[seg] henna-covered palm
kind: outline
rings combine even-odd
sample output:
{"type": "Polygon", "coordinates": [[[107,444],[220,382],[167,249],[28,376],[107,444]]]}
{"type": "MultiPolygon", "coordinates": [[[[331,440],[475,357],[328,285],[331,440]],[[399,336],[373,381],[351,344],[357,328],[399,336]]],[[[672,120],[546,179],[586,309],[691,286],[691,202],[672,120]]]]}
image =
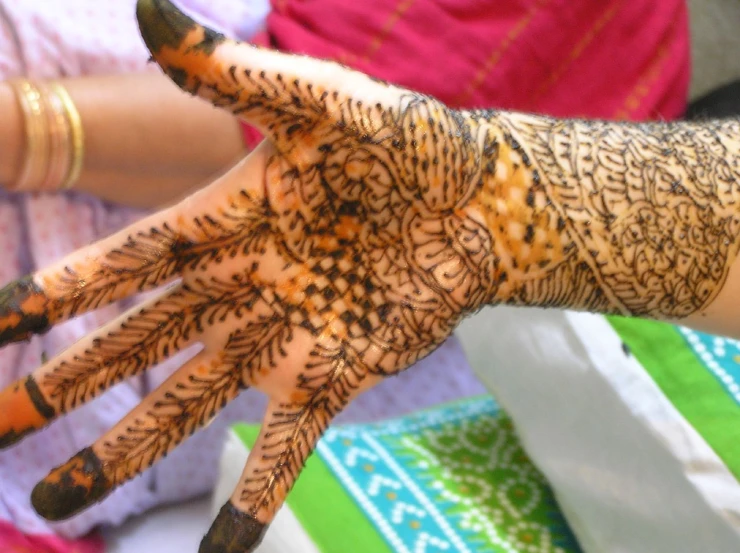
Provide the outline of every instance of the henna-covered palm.
{"type": "Polygon", "coordinates": [[[86,338],[0,394],[0,443],[7,446],[107,389],[190,345],[201,344],[201,351],[105,436],[49,475],[33,491],[34,506],[44,517],[61,520],[94,502],[156,462],[208,421],[246,386],[267,392],[270,402],[260,436],[240,484],[201,546],[204,552],[253,550],[325,428],[348,401],[383,377],[405,369],[445,340],[462,315],[480,306],[491,292],[491,250],[483,224],[463,211],[481,182],[479,142],[463,118],[429,98],[383,84],[334,64],[282,55],[231,41],[193,22],[165,0],[140,0],[137,10],[143,35],[155,59],[179,86],[247,119],[264,132],[267,140],[236,168],[213,185],[181,203],[24,280],[9,285],[0,294],[0,342],[20,341],[54,324],[142,290],[170,284],[163,295],[86,338]]]}

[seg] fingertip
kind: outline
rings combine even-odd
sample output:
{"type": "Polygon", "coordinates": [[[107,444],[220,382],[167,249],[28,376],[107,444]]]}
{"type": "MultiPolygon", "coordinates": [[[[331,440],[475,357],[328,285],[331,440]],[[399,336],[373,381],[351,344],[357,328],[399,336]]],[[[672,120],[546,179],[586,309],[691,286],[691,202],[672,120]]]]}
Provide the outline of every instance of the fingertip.
{"type": "Polygon", "coordinates": [[[192,31],[203,29],[205,35],[200,37],[199,49],[207,49],[207,44],[211,44],[213,47],[224,40],[224,36],[202,26],[187,15],[171,2],[167,0],[138,0],[136,10],[140,31],[147,46],[155,57],[165,46],[177,51],[183,44],[192,31]]]}
{"type": "Polygon", "coordinates": [[[17,342],[29,339],[32,335],[46,332],[50,326],[47,310],[48,299],[43,291],[34,280],[32,276],[28,276],[10,283],[0,290],[0,347],[13,342],[17,342]]]}
{"type": "Polygon", "coordinates": [[[213,524],[200,544],[199,553],[249,553],[255,550],[261,542],[267,529],[267,525],[259,521],[252,515],[244,512],[235,507],[230,500],[221,509],[213,524]]]}
{"type": "Polygon", "coordinates": [[[103,466],[100,460],[91,448],[86,448],[79,453],[64,465],[53,470],[51,474],[36,485],[31,495],[31,503],[38,514],[49,521],[60,521],[71,517],[104,497],[111,491],[112,487],[103,474],[103,466]]]}
{"type": "Polygon", "coordinates": [[[14,445],[19,442],[28,435],[33,432],[33,429],[27,429],[22,431],[18,431],[12,428],[4,432],[0,433],[0,450],[6,449],[14,445]]]}
{"type": "Polygon", "coordinates": [[[56,414],[55,410],[47,402],[33,376],[29,376],[0,391],[0,413],[5,414],[0,419],[0,450],[9,447],[20,441],[29,434],[45,426],[56,414]]]}

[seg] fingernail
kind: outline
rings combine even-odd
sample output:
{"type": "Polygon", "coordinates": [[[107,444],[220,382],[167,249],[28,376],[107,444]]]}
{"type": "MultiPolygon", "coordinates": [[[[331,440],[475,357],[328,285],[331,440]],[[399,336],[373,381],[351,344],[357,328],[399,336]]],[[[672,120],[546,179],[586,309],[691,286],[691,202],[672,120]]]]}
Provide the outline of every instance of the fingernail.
{"type": "Polygon", "coordinates": [[[13,342],[26,340],[33,334],[45,333],[49,328],[50,324],[46,313],[47,299],[43,291],[33,280],[31,276],[29,276],[11,283],[0,290],[0,346],[13,342]]]}
{"type": "Polygon", "coordinates": [[[32,493],[31,498],[32,505],[39,515],[50,521],[58,521],[68,518],[101,499],[111,491],[112,487],[103,473],[103,466],[100,460],[91,448],[86,448],[79,453],[64,465],[53,470],[49,476],[37,484],[32,493]]]}
{"type": "Polygon", "coordinates": [[[179,49],[189,33],[199,28],[204,28],[205,35],[197,47],[207,53],[224,40],[224,36],[199,24],[185,14],[169,1],[165,0],[138,0],[137,5],[137,18],[142,36],[148,48],[156,55],[162,48],[166,46],[175,50],[179,49]]]}
{"type": "Polygon", "coordinates": [[[223,506],[207,534],[202,541],[198,553],[249,553],[255,550],[262,540],[267,527],[251,515],[237,509],[230,500],[223,506]]]}

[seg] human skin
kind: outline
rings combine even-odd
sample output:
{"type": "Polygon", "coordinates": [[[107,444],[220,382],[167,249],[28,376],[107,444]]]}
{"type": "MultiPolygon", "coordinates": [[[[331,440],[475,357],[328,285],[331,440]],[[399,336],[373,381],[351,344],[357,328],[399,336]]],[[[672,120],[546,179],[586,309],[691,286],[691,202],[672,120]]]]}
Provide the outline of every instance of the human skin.
{"type": "MultiPolygon", "coordinates": [[[[67,89],[80,114],[85,134],[85,153],[83,170],[73,189],[122,205],[141,208],[161,208],[181,199],[225,171],[246,154],[238,120],[226,112],[214,109],[211,105],[186,96],[163,75],[154,73],[138,74],[104,75],[61,79],[60,83],[67,89]]],[[[14,91],[8,82],[0,81],[0,112],[3,116],[0,132],[0,185],[12,189],[20,173],[25,145],[25,134],[21,109],[14,91]]]]}
{"type": "Polygon", "coordinates": [[[138,13],[142,34],[156,61],[180,87],[250,121],[267,139],[232,171],[189,198],[0,291],[0,343],[23,340],[69,318],[140,291],[170,283],[162,295],[78,343],[0,394],[0,442],[6,447],[105,390],[190,345],[201,344],[201,351],[96,443],[56,469],[33,490],[32,500],[39,513],[51,520],[65,518],[95,502],[161,458],[213,417],[246,386],[262,390],[270,399],[261,431],[238,486],[200,546],[203,553],[253,551],[323,432],[347,403],[386,376],[397,374],[441,344],[466,314],[499,303],[577,309],[681,321],[737,336],[740,332],[730,313],[739,284],[736,262],[740,213],[736,206],[740,127],[736,120],[691,124],[634,124],[563,120],[506,112],[456,112],[429,97],[383,83],[335,64],[275,53],[233,42],[196,24],[165,0],[139,0],[138,13]]]}

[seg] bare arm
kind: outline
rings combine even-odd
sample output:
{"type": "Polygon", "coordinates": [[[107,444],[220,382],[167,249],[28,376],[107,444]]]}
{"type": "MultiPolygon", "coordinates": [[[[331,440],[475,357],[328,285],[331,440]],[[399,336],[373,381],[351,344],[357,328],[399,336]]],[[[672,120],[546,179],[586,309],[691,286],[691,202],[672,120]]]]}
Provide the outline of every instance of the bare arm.
{"type": "MultiPolygon", "coordinates": [[[[62,80],[79,110],[85,132],[85,162],[82,175],[75,188],[107,200],[138,207],[153,207],[178,199],[207,182],[246,153],[237,120],[232,116],[214,108],[207,103],[184,94],[166,78],[158,74],[131,74],[126,75],[85,77],[62,80]]],[[[3,115],[3,124],[0,128],[0,184],[11,183],[17,178],[24,153],[24,128],[19,106],[11,87],[6,83],[0,83],[0,111],[3,115]]]]}

